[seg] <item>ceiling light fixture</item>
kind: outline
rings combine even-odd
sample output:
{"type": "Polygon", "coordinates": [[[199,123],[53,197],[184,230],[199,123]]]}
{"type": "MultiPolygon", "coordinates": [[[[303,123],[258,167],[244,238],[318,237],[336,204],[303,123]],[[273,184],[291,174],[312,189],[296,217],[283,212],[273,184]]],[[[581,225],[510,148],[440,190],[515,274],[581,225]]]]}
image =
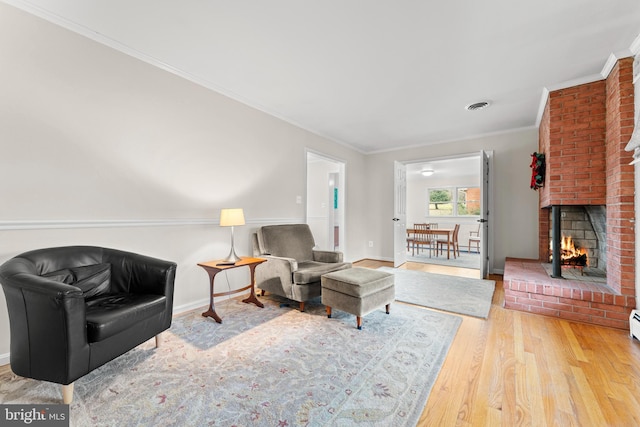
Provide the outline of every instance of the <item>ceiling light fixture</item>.
{"type": "Polygon", "coordinates": [[[479,101],[481,102],[476,102],[465,106],[465,109],[469,111],[475,111],[487,108],[492,104],[488,101],[479,101]]]}
{"type": "Polygon", "coordinates": [[[427,169],[429,170],[422,170],[421,173],[423,176],[427,177],[432,175],[436,172],[433,170],[427,169]]]}

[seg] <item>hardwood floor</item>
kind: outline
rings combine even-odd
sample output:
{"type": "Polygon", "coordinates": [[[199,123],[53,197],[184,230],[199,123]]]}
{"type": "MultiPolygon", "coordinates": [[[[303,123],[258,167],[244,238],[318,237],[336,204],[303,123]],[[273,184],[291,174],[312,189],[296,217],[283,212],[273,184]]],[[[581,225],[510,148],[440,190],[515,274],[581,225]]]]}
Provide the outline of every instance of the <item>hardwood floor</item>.
{"type": "MultiPolygon", "coordinates": [[[[640,341],[630,339],[627,331],[573,322],[510,310],[502,308],[504,297],[502,276],[491,276],[497,284],[488,320],[465,316],[429,398],[418,425],[427,426],[640,426],[640,341]]],[[[413,263],[407,263],[402,268],[477,278],[478,271],[413,263]]],[[[354,264],[361,267],[393,266],[387,262],[365,260],[354,264]]]]}

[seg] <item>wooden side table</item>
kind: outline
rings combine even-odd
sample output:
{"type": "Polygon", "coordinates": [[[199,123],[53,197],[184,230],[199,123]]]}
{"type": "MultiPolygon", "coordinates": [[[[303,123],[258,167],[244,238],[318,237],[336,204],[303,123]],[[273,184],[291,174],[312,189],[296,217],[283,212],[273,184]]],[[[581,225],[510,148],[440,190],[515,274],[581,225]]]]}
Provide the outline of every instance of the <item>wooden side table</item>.
{"type": "Polygon", "coordinates": [[[222,323],[222,320],[215,311],[214,304],[214,297],[224,296],[244,291],[250,289],[251,291],[250,296],[242,301],[245,303],[253,303],[259,307],[263,308],[264,306],[257,298],[255,292],[255,268],[260,264],[267,261],[267,259],[246,257],[241,257],[241,260],[234,264],[228,265],[222,264],[224,260],[216,260],[197,264],[205,269],[210,279],[210,305],[208,310],[201,315],[205,317],[210,317],[218,323],[222,323]],[[214,293],[214,279],[217,273],[226,270],[245,266],[249,267],[251,275],[250,284],[242,288],[225,292],[214,293]]]}

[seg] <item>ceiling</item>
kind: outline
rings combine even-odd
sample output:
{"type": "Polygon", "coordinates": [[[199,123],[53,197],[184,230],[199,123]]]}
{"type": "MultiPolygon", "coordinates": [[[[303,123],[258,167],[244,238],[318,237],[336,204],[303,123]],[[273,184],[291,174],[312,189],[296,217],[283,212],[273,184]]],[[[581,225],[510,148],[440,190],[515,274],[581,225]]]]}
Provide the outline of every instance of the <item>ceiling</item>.
{"type": "Polygon", "coordinates": [[[408,181],[429,181],[432,177],[439,180],[443,179],[454,179],[461,177],[468,177],[473,178],[474,182],[479,181],[481,174],[480,155],[466,155],[461,157],[437,159],[422,162],[410,163],[406,165],[407,177],[408,181]],[[435,172],[431,177],[425,177],[421,174],[423,170],[431,170],[435,172]]]}
{"type": "Polygon", "coordinates": [[[218,0],[108,0],[1,0],[15,6],[337,142],[366,153],[445,142],[535,126],[547,91],[596,80],[607,74],[616,59],[640,53],[640,0],[542,0],[523,2],[500,0],[439,2],[412,0],[325,0],[321,1],[279,0],[222,1],[218,0]],[[490,101],[490,108],[468,112],[464,106],[482,100],[490,101]]]}

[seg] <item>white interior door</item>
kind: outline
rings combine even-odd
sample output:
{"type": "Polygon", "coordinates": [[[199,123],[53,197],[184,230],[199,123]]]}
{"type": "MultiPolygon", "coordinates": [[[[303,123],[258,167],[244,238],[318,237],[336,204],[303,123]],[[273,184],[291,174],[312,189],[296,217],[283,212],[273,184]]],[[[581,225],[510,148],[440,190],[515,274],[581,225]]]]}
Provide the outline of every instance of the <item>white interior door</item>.
{"type": "Polygon", "coordinates": [[[481,278],[487,277],[489,270],[489,199],[490,179],[489,156],[484,150],[481,150],[480,155],[481,197],[481,217],[477,220],[482,224],[481,231],[481,244],[480,248],[481,260],[481,278]]]}
{"type": "Polygon", "coordinates": [[[394,267],[398,267],[406,262],[407,255],[406,244],[406,199],[407,195],[406,165],[396,161],[394,164],[394,215],[393,219],[394,235],[394,267]]]}

